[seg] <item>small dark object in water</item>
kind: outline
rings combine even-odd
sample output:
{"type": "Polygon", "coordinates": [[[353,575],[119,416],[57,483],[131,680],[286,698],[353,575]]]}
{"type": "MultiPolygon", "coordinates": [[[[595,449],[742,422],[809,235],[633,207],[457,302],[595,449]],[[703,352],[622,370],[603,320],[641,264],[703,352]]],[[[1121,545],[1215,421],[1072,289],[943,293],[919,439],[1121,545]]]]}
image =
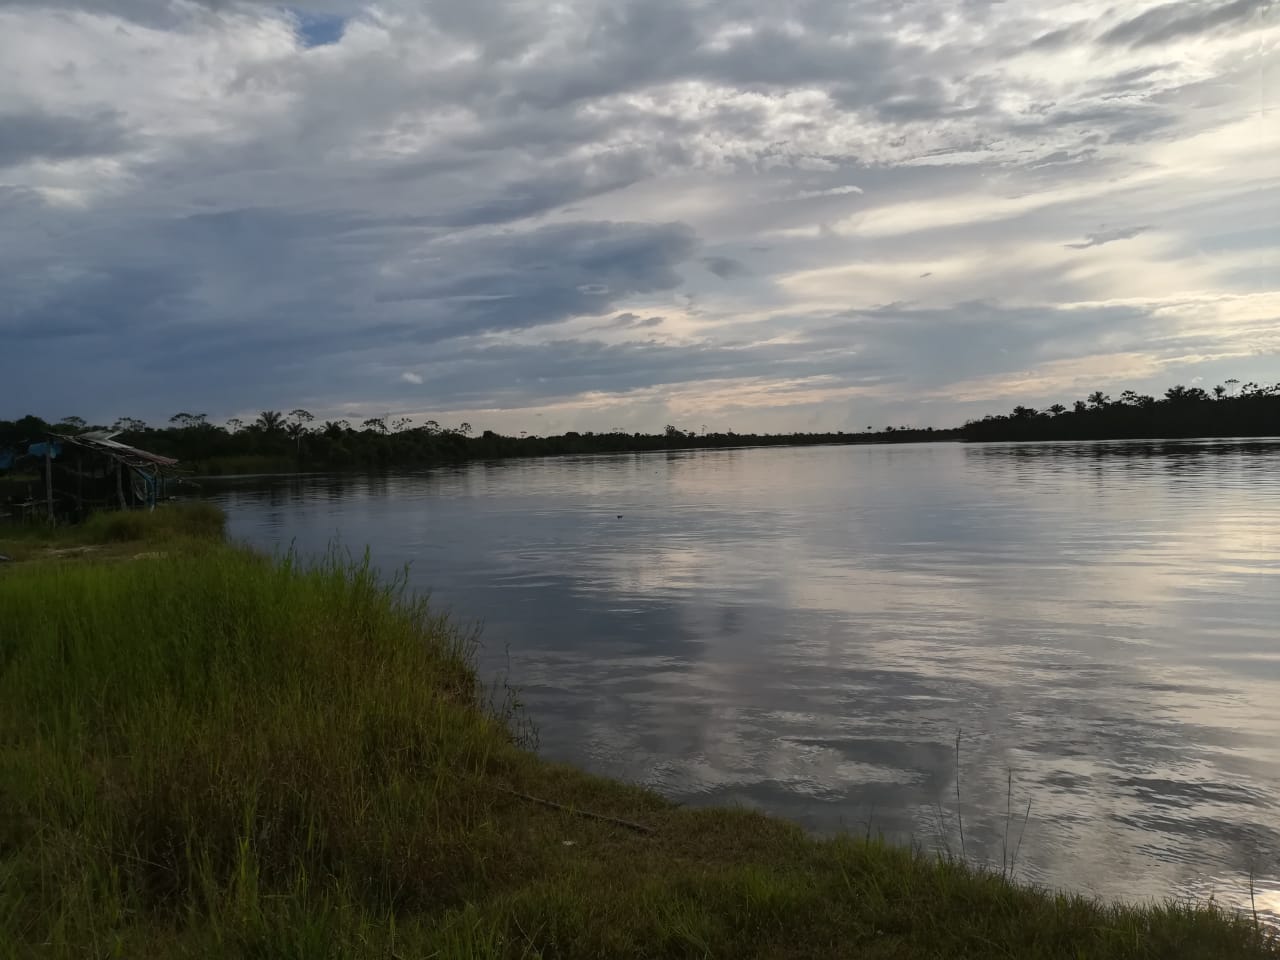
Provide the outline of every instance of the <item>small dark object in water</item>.
{"type": "Polygon", "coordinates": [[[624,516],[620,514],[616,516],[620,519],[624,516]]]}

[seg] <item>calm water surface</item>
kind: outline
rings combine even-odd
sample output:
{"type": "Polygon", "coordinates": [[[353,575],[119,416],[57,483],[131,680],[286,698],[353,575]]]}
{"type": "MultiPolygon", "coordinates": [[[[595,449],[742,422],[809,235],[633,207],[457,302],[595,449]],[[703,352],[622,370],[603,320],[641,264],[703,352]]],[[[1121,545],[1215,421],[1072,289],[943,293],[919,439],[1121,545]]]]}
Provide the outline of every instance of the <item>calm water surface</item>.
{"type": "Polygon", "coordinates": [[[411,580],[466,621],[483,621],[483,671],[510,673],[539,729],[543,754],[647,785],[686,803],[758,806],[823,830],[845,828],[958,849],[955,741],[960,734],[960,799],[968,853],[999,865],[1021,839],[1017,875],[1053,886],[1117,897],[1199,895],[1247,906],[1252,872],[1258,909],[1280,915],[1280,442],[1219,441],[1028,445],[933,445],[701,451],[478,464],[378,477],[230,478],[209,489],[230,511],[233,534],[262,546],[320,550],[336,537],[355,550],[368,544],[383,569],[410,562],[411,580]]]}

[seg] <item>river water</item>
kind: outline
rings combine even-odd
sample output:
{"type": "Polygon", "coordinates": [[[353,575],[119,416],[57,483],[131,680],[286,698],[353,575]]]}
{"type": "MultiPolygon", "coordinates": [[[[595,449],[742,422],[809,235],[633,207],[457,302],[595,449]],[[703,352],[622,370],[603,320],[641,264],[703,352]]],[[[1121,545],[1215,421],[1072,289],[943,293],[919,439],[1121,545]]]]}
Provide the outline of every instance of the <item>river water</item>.
{"type": "Polygon", "coordinates": [[[520,689],[544,755],[646,785],[687,804],[745,804],[792,818],[817,831],[847,829],[959,852],[962,816],[965,855],[1000,867],[1014,859],[1016,876],[1059,888],[1118,898],[1208,896],[1280,917],[1280,440],[1127,443],[873,446],[680,452],[481,463],[388,475],[227,478],[205,486],[229,511],[233,535],[265,548],[321,551],[335,539],[387,569],[409,564],[411,582],[466,623],[483,623],[482,672],[507,675],[520,689]]]}

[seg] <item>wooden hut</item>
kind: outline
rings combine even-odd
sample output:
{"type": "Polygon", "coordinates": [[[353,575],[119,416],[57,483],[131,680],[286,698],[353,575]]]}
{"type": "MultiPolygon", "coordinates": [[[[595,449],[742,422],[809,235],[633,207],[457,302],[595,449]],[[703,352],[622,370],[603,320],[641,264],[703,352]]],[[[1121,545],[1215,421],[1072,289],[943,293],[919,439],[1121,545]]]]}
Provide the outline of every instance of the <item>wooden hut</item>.
{"type": "Polygon", "coordinates": [[[99,509],[152,508],[168,494],[177,460],[133,447],[113,439],[118,434],[106,431],[92,431],[74,435],[48,433],[41,439],[14,450],[0,452],[0,466],[27,470],[39,475],[37,486],[21,503],[12,503],[8,512],[21,519],[36,513],[45,515],[51,523],[61,519],[74,522],[99,509]]]}

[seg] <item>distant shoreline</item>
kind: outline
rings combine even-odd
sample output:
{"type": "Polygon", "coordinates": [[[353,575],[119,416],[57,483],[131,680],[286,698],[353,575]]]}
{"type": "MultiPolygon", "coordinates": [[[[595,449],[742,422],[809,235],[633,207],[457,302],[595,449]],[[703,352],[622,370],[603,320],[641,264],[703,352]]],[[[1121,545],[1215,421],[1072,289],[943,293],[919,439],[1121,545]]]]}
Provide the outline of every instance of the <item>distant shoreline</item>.
{"type": "Polygon", "coordinates": [[[582,442],[583,436],[564,435],[516,440],[516,444],[486,444],[485,438],[468,438],[466,445],[457,447],[451,454],[399,460],[384,460],[374,463],[340,463],[304,458],[296,460],[269,455],[196,458],[183,460],[184,465],[197,471],[194,478],[261,473],[300,473],[351,470],[417,468],[474,462],[666,452],[833,446],[896,445],[914,443],[961,443],[956,431],[928,431],[922,430],[872,434],[800,435],[737,435],[690,439],[671,444],[662,436],[641,435],[640,442],[630,445],[620,441],[597,445],[582,442]]]}
{"type": "Polygon", "coordinates": [[[769,434],[682,428],[669,423],[661,433],[572,431],[550,436],[506,436],[487,429],[477,434],[467,422],[450,428],[430,419],[419,425],[407,417],[371,417],[356,426],[344,419],[319,422],[307,410],[264,411],[251,424],[234,418],[223,427],[210,422],[205,414],[179,413],[169,419],[169,426],[157,428],[131,418],[121,418],[111,427],[94,427],[78,416],[52,423],[30,415],[15,421],[0,421],[0,462],[23,449],[22,444],[58,433],[75,434],[91,430],[109,431],[124,444],[181,461],[186,468],[211,476],[252,472],[402,468],[464,461],[675,450],[946,442],[1039,442],[1260,438],[1280,436],[1280,383],[1268,386],[1230,381],[1209,391],[1198,387],[1172,386],[1159,398],[1125,389],[1117,400],[1098,390],[1081,400],[1040,409],[1018,405],[1010,413],[973,419],[956,428],[889,426],[879,429],[822,431],[769,434]]]}
{"type": "Polygon", "coordinates": [[[187,466],[197,470],[189,478],[196,481],[263,476],[297,476],[342,473],[361,474],[385,470],[418,469],[474,463],[499,463],[505,461],[668,453],[686,451],[772,449],[792,449],[805,447],[858,446],[890,446],[912,444],[955,444],[972,447],[984,445],[1032,445],[1043,444],[1076,445],[1115,443],[1184,443],[1236,441],[1240,443],[1280,441],[1280,433],[1268,435],[1114,437],[1070,439],[968,440],[958,437],[935,437],[927,439],[903,439],[845,442],[783,444],[777,443],[706,446],[692,445],[671,448],[529,453],[492,457],[462,457],[421,462],[389,463],[377,466],[336,466],[319,463],[297,463],[266,457],[256,460],[248,458],[188,462],[187,466]]]}

